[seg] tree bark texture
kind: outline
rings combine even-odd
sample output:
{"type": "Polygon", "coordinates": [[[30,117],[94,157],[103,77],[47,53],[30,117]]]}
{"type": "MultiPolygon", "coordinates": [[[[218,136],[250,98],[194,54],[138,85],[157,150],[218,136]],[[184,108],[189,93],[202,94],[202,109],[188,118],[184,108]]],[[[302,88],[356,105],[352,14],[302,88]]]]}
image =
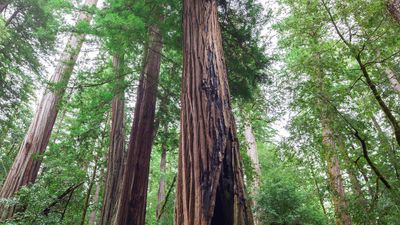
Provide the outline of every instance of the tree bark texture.
{"type": "Polygon", "coordinates": [[[252,166],[255,173],[255,176],[253,180],[253,188],[258,188],[260,184],[260,180],[261,171],[260,166],[257,149],[255,136],[254,135],[253,130],[250,123],[246,121],[244,129],[244,134],[247,146],[247,153],[252,163],[252,166]]]}
{"type": "Polygon", "coordinates": [[[393,0],[389,1],[388,5],[388,9],[390,13],[397,22],[400,23],[400,0],[393,0]]]}
{"type": "MultiPolygon", "coordinates": [[[[88,225],[95,225],[96,221],[96,213],[97,211],[95,207],[90,214],[89,216],[89,220],[88,225]]],[[[99,197],[100,189],[100,185],[101,184],[97,183],[96,186],[95,194],[93,198],[93,203],[94,205],[97,204],[99,197]]]]}
{"type": "Polygon", "coordinates": [[[392,69],[388,68],[385,68],[385,73],[394,91],[395,91],[399,93],[400,93],[400,84],[395,73],[392,69]]]}
{"type": "Polygon", "coordinates": [[[322,209],[325,216],[327,216],[327,212],[324,203],[324,197],[323,190],[321,190],[320,186],[319,186],[317,177],[314,170],[314,168],[311,164],[311,170],[310,168],[311,174],[315,185],[317,196],[318,194],[319,201],[322,209]]]}
{"type": "MultiPolygon", "coordinates": [[[[0,193],[0,198],[10,198],[23,186],[27,185],[34,182],[37,176],[41,163],[41,159],[35,159],[35,156],[44,152],[48,144],[52,129],[54,125],[58,112],[60,101],[64,93],[75,64],[82,45],[85,38],[85,34],[72,34],[69,39],[55,72],[49,81],[55,84],[56,87],[47,89],[42,98],[23,142],[4,183],[0,193]]],[[[0,219],[5,219],[14,215],[16,209],[15,206],[10,206],[0,205],[0,219]]],[[[92,16],[82,11],[79,16],[79,21],[90,21],[92,16]]],[[[98,0],[86,0],[85,5],[95,5],[98,0]]]]}
{"type": "Polygon", "coordinates": [[[0,13],[4,13],[3,12],[7,7],[9,3],[0,3],[0,13]]]}
{"type": "Polygon", "coordinates": [[[114,223],[116,213],[121,191],[121,181],[123,173],[124,149],[124,91],[120,84],[121,84],[123,80],[121,71],[122,71],[121,65],[123,62],[122,56],[114,55],[113,58],[113,65],[116,76],[115,95],[112,101],[112,118],[110,136],[110,143],[107,161],[107,174],[104,194],[101,219],[100,225],[109,225],[114,223]]]}
{"type": "Polygon", "coordinates": [[[229,89],[227,79],[227,72],[224,59],[220,29],[217,16],[217,2],[213,0],[184,0],[183,28],[184,32],[184,55],[181,102],[181,129],[179,155],[177,189],[176,193],[175,224],[182,225],[239,224],[253,224],[253,220],[249,206],[245,198],[245,193],[241,161],[234,119],[232,114],[229,89]]]}
{"type": "Polygon", "coordinates": [[[164,142],[162,145],[162,151],[160,163],[160,177],[159,182],[158,197],[156,214],[156,218],[158,218],[159,219],[161,215],[161,208],[165,201],[165,195],[166,189],[165,191],[166,185],[166,179],[165,175],[166,171],[166,160],[167,146],[164,140],[164,142]]]}
{"type": "Polygon", "coordinates": [[[98,163],[97,159],[96,159],[92,174],[91,178],[86,195],[83,209],[81,219],[80,225],[84,225],[85,224],[87,211],[89,207],[90,202],[90,198],[93,187],[93,186],[95,183],[96,175],[98,167],[98,163]]]}
{"type": "MultiPolygon", "coordinates": [[[[351,225],[352,221],[349,213],[349,209],[345,194],[345,190],[341,173],[338,156],[337,148],[334,137],[334,132],[332,128],[332,124],[331,113],[328,107],[322,100],[318,100],[318,106],[320,110],[320,119],[322,130],[322,140],[323,150],[327,164],[327,170],[328,182],[329,186],[332,196],[333,204],[335,211],[336,225],[351,225]]],[[[324,80],[324,72],[322,68],[319,68],[316,80],[319,87],[320,95],[327,98],[325,89],[324,80]]],[[[319,53],[316,57],[316,60],[319,61],[320,59],[319,53]]]]}
{"type": "Polygon", "coordinates": [[[348,212],[348,204],[345,195],[345,191],[342,178],[341,173],[339,162],[337,155],[336,148],[333,137],[333,132],[329,125],[330,121],[326,118],[321,119],[322,126],[323,144],[326,156],[327,164],[327,171],[330,189],[331,189],[336,218],[337,225],[352,225],[351,218],[348,212]]]}
{"type": "MultiPolygon", "coordinates": [[[[261,171],[260,166],[257,149],[255,135],[254,135],[252,127],[249,121],[247,121],[244,125],[244,134],[247,146],[247,154],[251,160],[252,166],[254,173],[252,181],[251,194],[252,198],[251,199],[251,203],[252,207],[255,207],[256,203],[255,198],[259,190],[260,185],[260,181],[261,171]]],[[[254,212],[254,224],[259,224],[257,217],[257,212],[254,212]]]]}
{"type": "Polygon", "coordinates": [[[122,225],[126,224],[135,225],[145,224],[146,204],[150,159],[150,155],[152,147],[156,101],[156,96],[160,70],[162,43],[162,38],[158,27],[153,25],[149,28],[150,38],[145,58],[143,71],[140,78],[135,109],[134,120],[132,128],[128,150],[128,156],[123,178],[122,195],[119,206],[117,220],[117,224],[122,225]]]}

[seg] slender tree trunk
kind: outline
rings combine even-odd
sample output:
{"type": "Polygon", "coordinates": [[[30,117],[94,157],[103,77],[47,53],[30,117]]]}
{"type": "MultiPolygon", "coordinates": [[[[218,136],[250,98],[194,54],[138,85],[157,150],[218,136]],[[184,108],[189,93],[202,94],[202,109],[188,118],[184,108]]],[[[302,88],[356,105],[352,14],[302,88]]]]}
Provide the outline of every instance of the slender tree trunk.
{"type": "MultiPolygon", "coordinates": [[[[23,186],[33,183],[36,179],[41,163],[41,159],[35,159],[35,156],[44,152],[48,144],[52,129],[56,119],[60,102],[73,69],[83,42],[85,38],[85,34],[73,34],[69,39],[66,47],[61,57],[58,65],[53,75],[49,81],[56,84],[56,88],[48,88],[42,98],[38,108],[17,156],[5,181],[0,193],[0,198],[10,198],[23,186]]],[[[12,217],[16,210],[15,206],[10,206],[0,205],[1,219],[12,217]]],[[[79,21],[91,21],[91,16],[83,11],[79,16],[79,21]]],[[[98,0],[86,0],[85,5],[95,5],[98,0]]]]}
{"type": "Polygon", "coordinates": [[[374,116],[372,116],[372,120],[375,127],[378,132],[378,136],[383,142],[384,146],[388,146],[385,149],[387,154],[387,158],[388,158],[394,172],[395,172],[397,179],[400,179],[399,168],[398,158],[396,154],[396,151],[386,134],[382,129],[377,120],[376,120],[374,116]]]}
{"type": "MultiPolygon", "coordinates": [[[[383,70],[387,78],[388,79],[391,86],[395,92],[400,93],[400,84],[394,71],[389,67],[383,68],[384,67],[380,64],[382,63],[377,63],[377,65],[378,69],[383,70]]],[[[380,56],[380,52],[378,49],[377,54],[378,58],[380,56]]]]}
{"type": "MultiPolygon", "coordinates": [[[[161,209],[165,201],[165,195],[166,189],[165,191],[166,185],[166,175],[165,177],[166,169],[166,159],[167,147],[166,140],[164,140],[164,141],[162,144],[162,151],[160,163],[160,177],[159,182],[158,197],[156,214],[156,218],[160,219],[159,218],[161,215],[161,209]]],[[[167,125],[165,125],[164,130],[165,132],[167,129],[167,125]]]]}
{"type": "MultiPolygon", "coordinates": [[[[337,25],[329,8],[324,0],[321,0],[322,4],[327,12],[336,32],[342,41],[348,48],[352,53],[359,66],[362,73],[366,81],[367,85],[372,92],[374,97],[378,103],[381,109],[391,124],[398,144],[400,147],[400,126],[397,120],[391,111],[382,98],[382,97],[376,87],[375,83],[371,79],[365,64],[363,64],[361,57],[361,51],[356,53],[354,47],[352,43],[347,41],[343,35],[340,31],[337,25]]],[[[399,4],[395,3],[397,8],[399,4]]],[[[396,2],[399,0],[395,0],[396,2]]]]}
{"type": "Polygon", "coordinates": [[[6,21],[5,23],[5,27],[8,27],[11,23],[16,17],[20,11],[18,10],[20,9],[16,9],[6,21]]]}
{"type": "MultiPolygon", "coordinates": [[[[96,219],[96,211],[98,210],[94,209],[93,209],[89,216],[89,220],[88,225],[95,225],[96,219]]],[[[96,185],[96,189],[95,194],[93,198],[93,204],[97,204],[99,197],[100,188],[100,184],[98,182],[96,185]]]]}
{"type": "MultiPolygon", "coordinates": [[[[348,203],[346,199],[342,176],[338,158],[337,147],[335,143],[334,135],[332,127],[331,114],[329,107],[325,105],[323,101],[319,100],[318,102],[318,106],[320,109],[320,118],[322,130],[322,142],[325,159],[327,163],[327,172],[330,190],[331,191],[336,220],[337,225],[351,225],[352,223],[349,211],[348,203]]],[[[316,80],[319,87],[320,94],[324,97],[327,98],[324,85],[324,71],[320,67],[316,80]]],[[[316,58],[319,62],[321,56],[318,54],[316,58]]]]}
{"type": "Polygon", "coordinates": [[[387,119],[388,119],[392,126],[396,140],[399,146],[400,146],[400,128],[399,124],[397,120],[390,109],[386,104],[379,93],[374,82],[370,79],[369,74],[365,66],[362,62],[360,56],[357,56],[356,59],[360,67],[360,68],[368,86],[372,92],[375,98],[385,115],[387,119]]]}
{"type": "Polygon", "coordinates": [[[104,196],[102,210],[101,220],[100,225],[109,225],[114,223],[116,213],[121,190],[121,185],[120,185],[123,173],[124,145],[124,92],[121,86],[123,79],[121,71],[122,71],[122,56],[114,55],[113,58],[113,65],[116,76],[116,80],[115,95],[112,101],[112,118],[110,136],[110,144],[107,162],[107,176],[105,186],[104,196]]]}
{"type": "Polygon", "coordinates": [[[362,186],[360,181],[358,178],[357,168],[356,167],[349,157],[345,142],[342,136],[339,136],[338,139],[339,144],[339,148],[342,153],[342,155],[344,159],[346,170],[350,180],[352,191],[354,193],[355,197],[355,202],[357,206],[354,210],[361,214],[364,214],[364,217],[362,218],[363,224],[373,224],[371,219],[368,213],[368,202],[362,189],[362,186]]]}
{"type": "Polygon", "coordinates": [[[156,102],[156,97],[160,70],[162,43],[162,38],[158,27],[153,25],[149,28],[150,38],[145,58],[143,71],[140,78],[135,109],[134,121],[132,127],[128,151],[127,161],[123,179],[122,195],[119,206],[117,218],[117,224],[121,225],[130,224],[145,224],[146,202],[148,183],[151,150],[152,148],[156,102]]]}
{"type": "Polygon", "coordinates": [[[399,23],[400,23],[400,0],[390,0],[388,3],[388,9],[391,14],[395,20],[399,23]]]}
{"type": "Polygon", "coordinates": [[[253,224],[253,220],[249,206],[245,198],[245,192],[241,162],[235,124],[231,108],[230,97],[222,45],[221,34],[217,16],[218,15],[217,4],[216,0],[184,0],[183,28],[184,32],[184,56],[181,103],[181,128],[175,217],[175,225],[187,225],[234,224],[238,225],[253,224]]]}
{"type": "Polygon", "coordinates": [[[95,185],[95,180],[96,176],[98,163],[96,159],[95,164],[93,170],[91,179],[89,185],[86,195],[83,209],[81,219],[80,225],[84,225],[85,223],[87,211],[89,206],[91,193],[93,188],[94,183],[95,185]]]}
{"type": "Polygon", "coordinates": [[[0,3],[0,13],[4,13],[3,12],[7,7],[9,3],[0,3]]]}
{"type": "Polygon", "coordinates": [[[244,133],[247,146],[247,153],[249,157],[251,160],[253,169],[255,173],[255,177],[253,183],[253,187],[257,189],[259,187],[260,183],[260,177],[261,173],[258,155],[257,149],[255,136],[254,135],[253,130],[249,122],[246,122],[244,126],[244,133]]]}
{"type": "Polygon", "coordinates": [[[399,93],[400,93],[400,84],[395,73],[392,69],[388,68],[386,68],[385,71],[385,73],[393,89],[394,90],[399,93]]]}
{"type": "Polygon", "coordinates": [[[333,132],[330,127],[330,122],[327,118],[323,118],[321,122],[322,122],[323,144],[325,151],[327,163],[327,171],[330,189],[331,189],[336,218],[336,223],[339,225],[351,225],[351,218],[348,212],[348,204],[345,196],[345,192],[341,174],[339,162],[336,151],[336,148],[333,137],[333,132]]]}
{"type": "Polygon", "coordinates": [[[320,187],[319,186],[316,174],[315,173],[313,166],[311,166],[311,174],[314,181],[314,183],[316,188],[317,196],[318,194],[320,204],[322,209],[325,216],[327,216],[327,212],[324,204],[324,194],[322,192],[320,187]]]}
{"type": "MultiPolygon", "coordinates": [[[[251,202],[253,208],[256,204],[255,200],[255,197],[257,194],[259,190],[260,184],[260,179],[261,173],[260,166],[257,149],[255,136],[254,135],[252,127],[249,121],[246,121],[244,125],[244,134],[247,146],[247,154],[252,162],[252,166],[254,173],[252,182],[251,193],[252,198],[251,202]]],[[[257,214],[258,213],[254,212],[254,224],[259,224],[258,220],[257,219],[257,214]]]]}

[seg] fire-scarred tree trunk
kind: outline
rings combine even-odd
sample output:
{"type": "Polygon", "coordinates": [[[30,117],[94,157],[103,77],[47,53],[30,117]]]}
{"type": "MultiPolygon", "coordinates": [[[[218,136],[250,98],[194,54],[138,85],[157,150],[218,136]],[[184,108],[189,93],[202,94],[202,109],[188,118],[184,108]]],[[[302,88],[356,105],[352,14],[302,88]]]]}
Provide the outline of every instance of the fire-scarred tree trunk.
{"type": "Polygon", "coordinates": [[[182,225],[239,224],[253,224],[252,216],[245,198],[244,183],[235,124],[231,109],[230,94],[227,79],[227,71],[225,66],[220,29],[217,16],[217,2],[213,0],[184,0],[183,28],[184,32],[184,55],[181,105],[181,127],[176,205],[175,214],[175,224],[182,225]]]}
{"type": "Polygon", "coordinates": [[[113,62],[114,72],[116,76],[115,89],[115,95],[112,101],[112,111],[110,139],[110,143],[107,161],[107,174],[104,195],[102,210],[101,220],[100,224],[105,225],[113,224],[117,211],[118,201],[120,196],[121,182],[123,171],[124,145],[124,103],[123,78],[122,68],[123,60],[122,56],[116,55],[113,56],[113,62]]]}
{"type": "Polygon", "coordinates": [[[159,30],[157,26],[153,25],[149,29],[150,38],[146,52],[143,71],[140,78],[135,109],[134,120],[132,128],[128,150],[128,156],[123,178],[122,190],[121,192],[122,196],[120,200],[116,224],[120,225],[131,224],[140,225],[145,224],[146,202],[150,160],[150,155],[152,147],[154,126],[157,87],[159,78],[161,58],[162,42],[162,38],[159,30]]]}
{"type": "MultiPolygon", "coordinates": [[[[33,119],[28,131],[17,155],[4,183],[0,193],[0,198],[10,198],[23,186],[27,185],[35,181],[42,161],[35,159],[36,155],[44,152],[48,144],[52,129],[54,125],[58,112],[60,101],[64,93],[82,45],[85,39],[85,34],[72,34],[68,41],[65,49],[59,61],[59,63],[53,75],[50,80],[55,86],[47,89],[42,98],[33,119]]],[[[12,217],[16,210],[15,206],[10,206],[0,205],[1,219],[12,217]]],[[[85,21],[89,22],[92,16],[84,12],[80,12],[78,21],[85,21]]],[[[97,0],[86,0],[85,4],[89,6],[97,4],[97,0]]]]}

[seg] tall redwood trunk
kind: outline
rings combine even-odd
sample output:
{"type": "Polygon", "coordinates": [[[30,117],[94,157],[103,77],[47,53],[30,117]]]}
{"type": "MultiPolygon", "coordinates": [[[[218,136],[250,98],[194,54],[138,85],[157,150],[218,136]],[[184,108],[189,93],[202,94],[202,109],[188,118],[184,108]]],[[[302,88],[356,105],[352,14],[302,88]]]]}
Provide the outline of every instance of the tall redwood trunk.
{"type": "Polygon", "coordinates": [[[152,148],[157,89],[160,70],[162,43],[162,38],[159,29],[155,26],[149,27],[150,38],[146,52],[144,67],[140,78],[135,109],[134,120],[132,128],[128,150],[128,156],[123,178],[122,190],[121,192],[122,196],[118,207],[117,225],[133,224],[138,225],[145,224],[146,204],[151,149],[152,148]]]}
{"type": "MultiPolygon", "coordinates": [[[[27,185],[34,182],[37,176],[41,164],[40,160],[34,159],[35,155],[43,153],[48,144],[52,129],[56,119],[60,102],[72,72],[85,37],[85,34],[72,34],[70,37],[53,76],[50,78],[50,82],[55,83],[57,87],[54,89],[47,89],[39,105],[28,131],[17,155],[4,183],[0,193],[0,198],[10,198],[23,186],[27,185]]],[[[16,210],[15,206],[10,206],[0,205],[0,219],[5,219],[13,216],[16,210]]],[[[89,22],[92,16],[82,11],[79,16],[79,21],[85,21],[89,22]]],[[[98,0],[86,0],[85,5],[95,5],[98,0]]]]}
{"type": "MultiPolygon", "coordinates": [[[[158,197],[156,214],[156,218],[159,220],[161,216],[161,212],[163,204],[165,204],[166,186],[166,175],[165,177],[166,169],[166,159],[167,147],[165,139],[162,145],[162,151],[160,163],[160,177],[159,182],[158,197]]],[[[165,125],[164,131],[166,131],[166,129],[167,125],[165,125]]]]}
{"type": "Polygon", "coordinates": [[[182,225],[239,224],[253,224],[253,219],[245,197],[244,183],[235,124],[231,109],[230,96],[222,45],[221,34],[217,16],[217,0],[184,0],[183,28],[184,32],[184,54],[181,105],[181,129],[175,216],[175,224],[182,225]]]}
{"type": "Polygon", "coordinates": [[[121,182],[123,173],[124,143],[124,92],[121,86],[123,80],[122,73],[122,67],[121,65],[123,60],[122,56],[114,55],[113,58],[113,65],[116,76],[115,95],[112,101],[112,112],[110,138],[110,143],[107,161],[107,174],[104,195],[101,218],[100,224],[105,225],[113,224],[117,211],[118,201],[120,196],[121,182]]]}

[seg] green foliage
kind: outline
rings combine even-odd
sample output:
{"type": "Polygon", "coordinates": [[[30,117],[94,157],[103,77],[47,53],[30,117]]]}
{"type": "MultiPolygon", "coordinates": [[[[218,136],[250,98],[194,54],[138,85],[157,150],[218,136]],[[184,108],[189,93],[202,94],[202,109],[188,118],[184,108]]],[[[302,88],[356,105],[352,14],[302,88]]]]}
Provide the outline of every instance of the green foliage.
{"type": "Polygon", "coordinates": [[[224,9],[220,15],[220,23],[223,40],[224,52],[226,59],[229,83],[231,91],[233,96],[244,99],[250,99],[257,94],[257,86],[267,80],[266,70],[269,65],[271,60],[266,54],[265,37],[261,37],[261,29],[267,22],[269,17],[263,13],[264,8],[259,4],[252,0],[235,1],[235,4],[224,5],[220,2],[224,9]]]}
{"type": "Polygon", "coordinates": [[[305,170],[301,170],[299,166],[288,160],[282,161],[276,154],[275,146],[262,145],[258,145],[260,151],[265,151],[260,154],[260,160],[262,160],[263,172],[262,177],[263,183],[260,188],[259,194],[257,195],[256,214],[259,220],[263,224],[329,224],[315,195],[313,184],[307,180],[309,179],[305,170]]]}
{"type": "MultiPolygon", "coordinates": [[[[399,147],[395,141],[391,127],[363,78],[356,57],[360,56],[380,94],[397,119],[400,114],[399,93],[392,88],[384,71],[389,67],[399,79],[399,40],[400,28],[387,13],[385,2],[369,0],[360,5],[360,1],[314,0],[280,0],[273,14],[254,0],[236,1],[220,0],[219,5],[219,17],[230,88],[233,99],[232,107],[236,117],[246,184],[250,199],[255,201],[254,212],[261,224],[332,224],[334,220],[331,189],[327,181],[326,158],[334,153],[338,158],[353,224],[399,224],[399,190],[400,184],[399,147]],[[244,124],[251,125],[256,138],[261,167],[261,177],[256,176],[253,163],[246,153],[248,147],[244,135],[244,124]],[[355,129],[366,142],[367,150],[373,163],[393,186],[393,191],[386,189],[365,158],[360,141],[354,137],[355,129]],[[335,150],[324,148],[321,119],[323,115],[329,117],[335,150]],[[278,48],[274,50],[274,58],[266,53],[272,46],[261,32],[275,20],[273,27],[278,39],[278,48]],[[288,137],[277,137],[286,127],[290,133],[288,137]],[[259,188],[251,186],[258,177],[263,182],[259,188]],[[273,129],[272,125],[286,122],[289,126],[273,129]],[[338,35],[334,24],[345,40],[338,35]]],[[[67,85],[67,93],[58,108],[59,113],[47,151],[34,157],[43,161],[41,172],[36,183],[23,188],[14,199],[4,199],[0,201],[26,208],[8,223],[13,224],[78,224],[89,219],[90,212],[100,213],[101,209],[109,141],[111,101],[116,92],[125,92],[125,139],[127,139],[135,105],[137,80],[142,69],[145,47],[147,43],[149,26],[157,25],[163,37],[162,65],[157,97],[156,133],[151,158],[146,224],[173,224],[175,191],[173,181],[177,173],[182,62],[182,1],[170,0],[143,1],[107,0],[102,7],[76,7],[74,2],[59,0],[17,0],[10,3],[0,20],[0,181],[4,180],[32,118],[33,100],[43,83],[56,91],[61,85],[43,81],[48,59],[55,61],[54,51],[55,43],[64,41],[65,31],[89,35],[72,76],[72,82],[67,85]],[[171,191],[160,219],[156,218],[159,179],[164,176],[171,191]],[[92,23],[80,22],[73,28],[68,25],[71,17],[81,10],[93,13],[92,23]],[[51,205],[68,187],[81,183],[69,200],[58,201],[45,216],[42,212],[51,205]],[[121,76],[116,78],[112,63],[114,54],[123,58],[121,76]],[[159,168],[162,146],[167,146],[167,170],[163,174],[159,168]],[[95,186],[100,187],[100,199],[94,200],[95,186]],[[14,12],[18,12],[15,18],[8,21],[14,12]],[[92,179],[95,164],[98,171],[92,179]],[[84,204],[89,195],[89,205],[84,204]]]]}

